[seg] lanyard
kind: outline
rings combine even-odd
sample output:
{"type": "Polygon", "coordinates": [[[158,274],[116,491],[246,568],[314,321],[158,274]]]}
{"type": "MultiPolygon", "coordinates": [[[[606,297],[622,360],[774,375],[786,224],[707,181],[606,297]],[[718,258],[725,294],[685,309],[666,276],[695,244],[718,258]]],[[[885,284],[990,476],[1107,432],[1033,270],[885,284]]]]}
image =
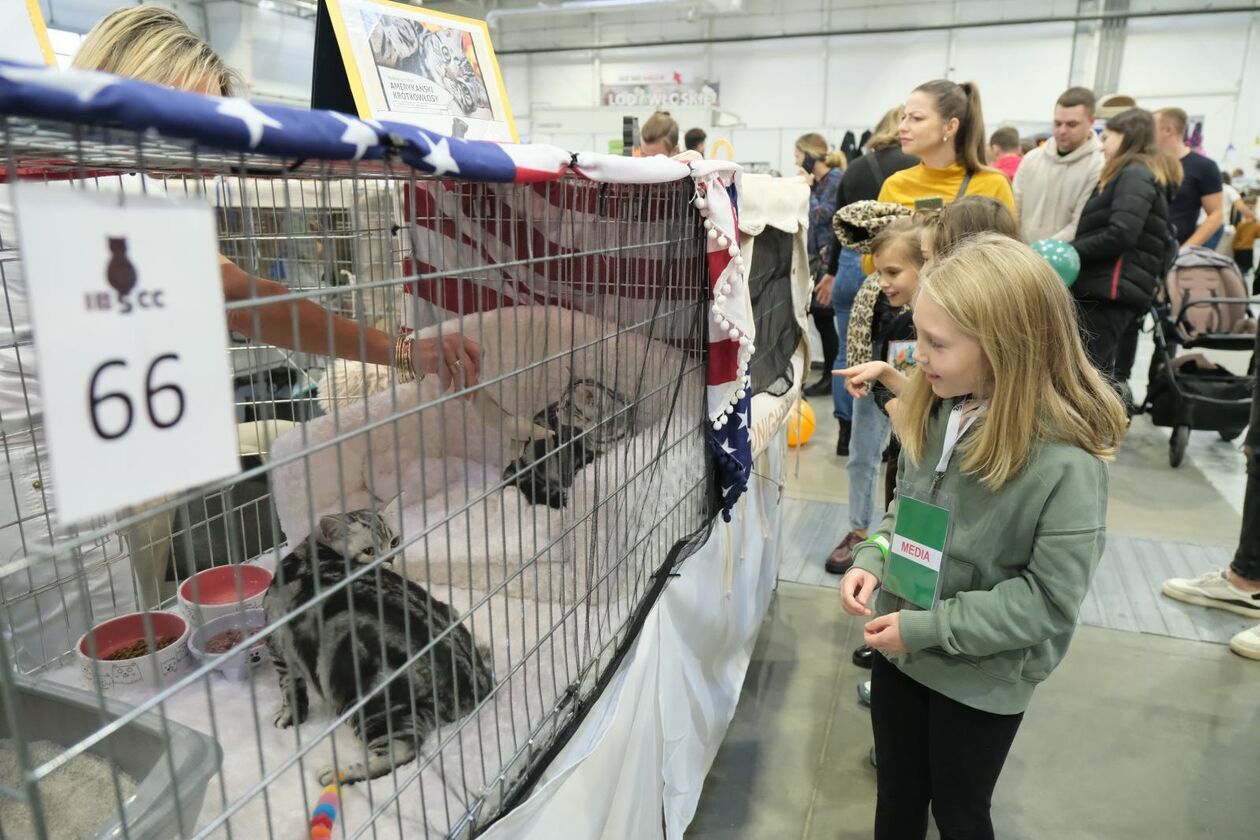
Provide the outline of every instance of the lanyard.
{"type": "Polygon", "coordinates": [[[967,171],[954,200],[960,199],[966,195],[969,184],[972,178],[972,173],[968,172],[967,171]]]}
{"type": "Polygon", "coordinates": [[[964,401],[953,407],[948,420],[941,457],[936,468],[936,473],[940,476],[948,469],[953,452],[959,442],[987,407],[987,403],[964,401]]]}

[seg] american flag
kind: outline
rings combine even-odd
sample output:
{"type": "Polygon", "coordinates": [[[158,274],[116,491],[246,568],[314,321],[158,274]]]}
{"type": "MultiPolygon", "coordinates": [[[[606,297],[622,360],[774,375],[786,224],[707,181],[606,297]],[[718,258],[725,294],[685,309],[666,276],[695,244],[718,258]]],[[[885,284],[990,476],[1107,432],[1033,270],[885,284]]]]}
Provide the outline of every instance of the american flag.
{"type": "MultiPolygon", "coordinates": [[[[688,178],[694,183],[694,207],[704,219],[710,300],[706,370],[710,446],[715,456],[723,514],[726,519],[747,484],[751,469],[749,365],[753,350],[754,329],[738,235],[736,183],[737,165],[719,161],[682,162],[662,157],[634,158],[570,152],[554,146],[499,144],[440,136],[409,124],[360,119],[340,113],[250,103],[244,99],[202,96],[95,72],[54,69],[0,61],[0,115],[91,125],[106,125],[196,142],[203,148],[308,160],[379,160],[392,155],[422,173],[444,179],[412,192],[411,209],[418,219],[439,206],[421,207],[420,202],[462,201],[459,180],[498,184],[533,184],[563,180],[579,211],[595,212],[581,202],[597,200],[598,192],[582,191],[576,179],[612,184],[668,184],[688,178]]],[[[446,245],[473,250],[485,266],[519,259],[518,245],[578,253],[594,250],[578,239],[565,240],[565,230],[529,223],[527,208],[520,208],[526,218],[507,220],[508,227],[483,227],[476,241],[466,241],[439,225],[418,234],[442,237],[446,245]]],[[[670,267],[662,256],[623,257],[622,275],[635,278],[617,293],[646,301],[670,267]]],[[[444,277],[437,292],[444,300],[463,299],[480,308],[505,304],[494,285],[444,277]]],[[[525,298],[547,303],[550,285],[555,282],[545,261],[531,265],[526,276],[509,269],[500,279],[525,298]]],[[[600,277],[607,256],[584,253],[586,277],[600,277]]],[[[440,266],[418,259],[410,269],[418,274],[440,273],[440,266]]],[[[547,200],[547,190],[538,190],[530,200],[547,200]]],[[[651,223],[642,227],[642,236],[653,236],[651,223]]],[[[415,247],[415,254],[444,253],[415,247]]]]}

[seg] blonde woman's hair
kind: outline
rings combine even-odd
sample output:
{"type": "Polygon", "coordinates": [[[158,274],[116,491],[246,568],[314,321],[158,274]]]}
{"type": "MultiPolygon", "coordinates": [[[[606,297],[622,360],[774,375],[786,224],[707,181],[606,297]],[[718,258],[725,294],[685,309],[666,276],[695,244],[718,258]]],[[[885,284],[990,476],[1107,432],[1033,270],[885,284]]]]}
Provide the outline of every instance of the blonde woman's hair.
{"type": "Polygon", "coordinates": [[[647,143],[664,142],[666,146],[666,154],[673,155],[677,151],[679,139],[679,127],[668,111],[657,111],[643,123],[640,129],[640,143],[647,143]]]}
{"type": "Polygon", "coordinates": [[[868,141],[867,148],[873,151],[899,145],[900,124],[904,120],[905,114],[904,105],[898,105],[885,113],[877,125],[872,136],[868,141]]]}
{"type": "MultiPolygon", "coordinates": [[[[998,490],[1022,470],[1036,441],[1056,441],[1082,449],[1100,459],[1110,460],[1126,429],[1127,417],[1119,398],[1087,358],[1080,336],[1072,297],[1047,261],[1023,244],[999,234],[985,232],[960,243],[924,271],[916,297],[928,295],[950,315],[962,331],[980,343],[991,391],[990,406],[959,450],[964,453],[963,471],[977,475],[990,490],[998,490]]],[[[916,369],[903,393],[896,428],[905,454],[915,463],[924,458],[929,420],[940,402],[926,377],[916,369]]]]}
{"type": "Polygon", "coordinates": [[[831,149],[825,137],[818,133],[808,133],[798,138],[795,144],[795,148],[823,163],[830,168],[845,171],[847,164],[847,158],[843,152],[831,149]]]}
{"type": "Polygon", "coordinates": [[[206,42],[197,35],[174,12],[155,6],[145,5],[118,9],[105,16],[90,31],[74,57],[72,66],[79,69],[100,71],[185,90],[203,90],[214,95],[231,96],[240,85],[240,78],[206,42]]]}

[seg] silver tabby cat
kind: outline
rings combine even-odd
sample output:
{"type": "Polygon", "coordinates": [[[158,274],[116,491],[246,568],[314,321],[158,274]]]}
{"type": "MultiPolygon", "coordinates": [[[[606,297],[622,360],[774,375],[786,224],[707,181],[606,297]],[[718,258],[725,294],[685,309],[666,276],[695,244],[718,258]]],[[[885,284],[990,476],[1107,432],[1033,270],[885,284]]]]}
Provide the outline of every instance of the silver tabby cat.
{"type": "MultiPolygon", "coordinates": [[[[301,609],[319,593],[327,592],[400,541],[387,523],[388,513],[356,512],[323,518],[315,538],[315,557],[305,540],[281,561],[264,603],[269,623],[300,610],[267,639],[278,675],[284,702],[273,721],[278,728],[304,723],[308,710],[308,687],[318,691],[334,714],[342,715],[365,695],[371,698],[348,721],[367,749],[366,761],[357,761],[340,772],[342,784],[376,778],[413,759],[428,736],[441,723],[459,721],[487,697],[493,685],[490,650],[477,645],[454,609],[432,597],[425,589],[382,565],[358,578],[308,609],[301,609]]],[[[321,771],[318,783],[328,785],[339,777],[335,767],[321,771]]]]}
{"type": "Polygon", "coordinates": [[[531,504],[544,504],[560,510],[568,505],[569,493],[577,473],[619,442],[635,433],[636,411],[633,400],[594,380],[578,380],[571,383],[556,402],[548,406],[535,416],[533,422],[552,431],[553,437],[528,443],[519,457],[506,468],[503,476],[507,483],[515,485],[531,504]]]}

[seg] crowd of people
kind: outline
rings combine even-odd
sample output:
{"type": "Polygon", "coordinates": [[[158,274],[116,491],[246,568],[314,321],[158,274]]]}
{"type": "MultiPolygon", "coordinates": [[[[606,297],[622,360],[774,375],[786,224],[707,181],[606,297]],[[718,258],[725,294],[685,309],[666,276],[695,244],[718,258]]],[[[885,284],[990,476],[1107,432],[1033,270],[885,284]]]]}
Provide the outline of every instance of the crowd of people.
{"type": "MultiPolygon", "coordinates": [[[[818,395],[829,375],[837,428],[836,455],[847,456],[850,527],[823,565],[839,576],[844,611],[869,619],[854,660],[874,673],[859,693],[871,705],[878,784],[876,838],[923,837],[930,807],[943,836],[993,837],[988,804],[1030,696],[1064,655],[1105,540],[1107,470],[1136,410],[1129,384],[1142,324],[1167,273],[1184,257],[1221,246],[1226,229],[1245,273],[1255,235],[1254,202],[1229,186],[1214,162],[1187,144],[1188,116],[1177,107],[1148,112],[1126,97],[1110,97],[1101,107],[1090,89],[1071,87],[1054,103],[1052,132],[1030,150],[1010,127],[986,135],[980,93],[975,84],[938,80],[921,84],[883,118],[860,157],[832,167],[817,134],[804,135],[796,144],[797,163],[811,187],[809,250],[817,279],[810,313],[823,341],[823,378],[805,390],[818,395]],[[1079,256],[1079,273],[1067,283],[1030,245],[1046,240],[1064,242],[1079,256]],[[934,573],[925,584],[895,558],[908,552],[934,573]],[[876,488],[880,462],[887,464],[883,493],[876,488]]],[[[1230,570],[1165,582],[1169,597],[1260,619],[1260,570],[1242,548],[1230,570]]],[[[1234,651],[1260,660],[1259,625],[1234,638],[1234,651]]]]}

